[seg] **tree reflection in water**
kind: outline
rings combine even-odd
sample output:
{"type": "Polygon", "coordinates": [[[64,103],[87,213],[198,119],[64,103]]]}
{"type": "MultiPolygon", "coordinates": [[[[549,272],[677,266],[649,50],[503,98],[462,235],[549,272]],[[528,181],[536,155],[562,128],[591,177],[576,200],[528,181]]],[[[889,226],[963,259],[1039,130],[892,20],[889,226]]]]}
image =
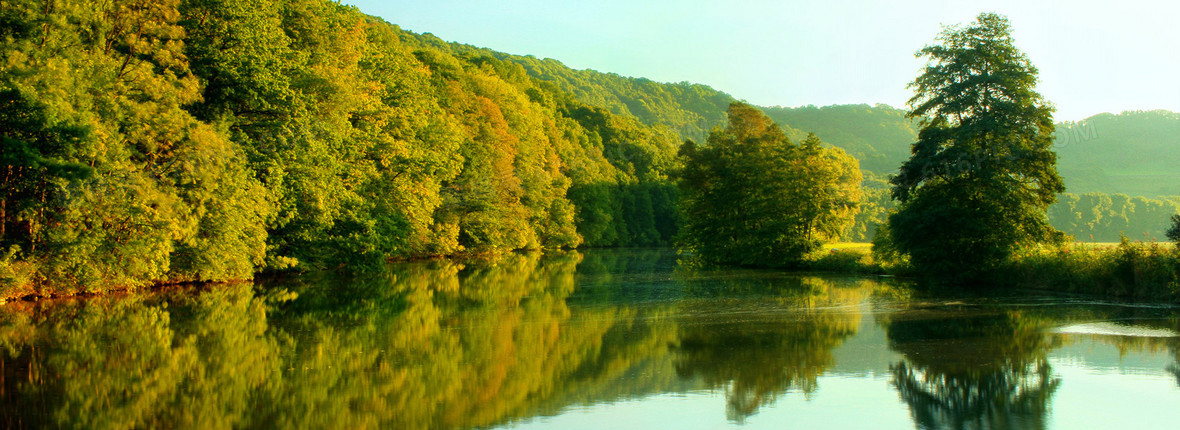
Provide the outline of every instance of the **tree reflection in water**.
{"type": "Polygon", "coordinates": [[[778,279],[754,278],[725,280],[722,284],[697,287],[693,293],[701,300],[691,301],[677,313],[686,316],[681,321],[676,372],[684,378],[702,377],[709,387],[725,387],[727,402],[727,418],[740,423],[792,389],[806,396],[816,391],[818,377],[833,364],[832,350],[857,331],[861,317],[860,312],[848,310],[847,306],[861,303],[873,293],[872,285],[838,286],[829,281],[813,277],[778,279]],[[718,301],[735,297],[748,297],[727,312],[717,313],[718,301]],[[750,295],[765,295],[761,299],[751,300],[750,295]]]}
{"type": "Polygon", "coordinates": [[[393,265],[385,272],[348,277],[307,275],[257,286],[250,284],[218,285],[202,289],[0,306],[0,427],[127,428],[455,428],[488,427],[561,412],[571,405],[605,403],[667,393],[725,389],[728,418],[740,422],[793,390],[807,395],[817,390],[820,376],[834,364],[832,350],[858,331],[862,317],[860,305],[883,288],[874,281],[836,281],[761,271],[674,272],[675,257],[666,251],[606,251],[590,253],[511,254],[488,260],[419,262],[393,265]]]}
{"type": "Polygon", "coordinates": [[[53,302],[0,308],[0,425],[5,427],[134,428],[439,428],[484,427],[556,411],[590,393],[617,393],[609,387],[622,373],[653,357],[666,356],[676,332],[659,307],[606,306],[573,310],[566,304],[582,254],[511,254],[490,260],[397,264],[384,273],[342,278],[305,276],[260,289],[280,292],[260,297],[252,284],[216,285],[206,290],[53,302]]]}
{"type": "Polygon", "coordinates": [[[1051,346],[1038,326],[1015,311],[981,311],[976,315],[964,318],[965,309],[955,309],[953,313],[934,309],[918,309],[900,312],[888,318],[886,325],[890,348],[902,354],[906,359],[892,366],[893,384],[902,400],[908,405],[915,423],[921,428],[1045,428],[1051,400],[1061,381],[1053,376],[1046,355],[1051,346]]]}

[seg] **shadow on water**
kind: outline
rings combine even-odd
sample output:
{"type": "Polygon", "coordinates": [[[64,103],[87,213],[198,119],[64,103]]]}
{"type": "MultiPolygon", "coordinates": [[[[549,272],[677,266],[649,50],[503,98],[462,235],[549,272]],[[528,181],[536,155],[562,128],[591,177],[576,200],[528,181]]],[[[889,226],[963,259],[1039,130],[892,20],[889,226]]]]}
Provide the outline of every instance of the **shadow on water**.
{"type": "MultiPolygon", "coordinates": [[[[484,260],[399,263],[382,273],[357,277],[322,275],[138,295],[11,304],[0,308],[0,424],[5,427],[300,428],[454,428],[487,427],[564,413],[573,405],[594,405],[668,394],[712,392],[725,396],[717,412],[736,424],[792,396],[810,400],[837,362],[835,351],[870,323],[885,331],[887,346],[902,358],[888,368],[893,386],[919,425],[929,427],[1043,427],[1059,382],[1045,357],[1051,350],[1082,338],[1051,331],[1067,324],[1107,320],[1136,321],[1174,330],[1177,326],[1172,310],[1115,308],[1005,307],[986,302],[914,298],[903,286],[856,278],[801,276],[770,271],[689,269],[677,265],[675,255],[667,250],[595,250],[582,253],[514,254],[484,260]]],[[[1123,350],[1180,351],[1175,338],[1106,337],[1098,338],[1123,350]]]]}

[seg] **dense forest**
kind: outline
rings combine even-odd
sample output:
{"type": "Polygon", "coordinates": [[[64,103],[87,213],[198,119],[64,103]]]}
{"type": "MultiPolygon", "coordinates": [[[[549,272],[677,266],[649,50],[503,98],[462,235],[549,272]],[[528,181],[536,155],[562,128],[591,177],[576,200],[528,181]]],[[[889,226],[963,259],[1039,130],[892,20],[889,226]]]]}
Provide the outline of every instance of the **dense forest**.
{"type": "Polygon", "coordinates": [[[389,258],[549,247],[667,244],[674,233],[676,189],[666,179],[681,138],[670,126],[652,126],[577,99],[554,84],[529,77],[524,67],[475,50],[412,34],[346,6],[319,0],[295,1],[119,1],[107,5],[6,3],[1,6],[0,108],[4,147],[0,195],[0,274],[9,296],[27,293],[56,294],[153,283],[247,278],[262,268],[372,266],[389,258]]]}
{"type": "MultiPolygon", "coordinates": [[[[347,6],[321,0],[268,1],[130,0],[95,6],[73,2],[0,4],[0,286],[5,296],[48,295],[159,283],[248,278],[261,269],[375,267],[388,259],[554,247],[668,245],[680,228],[677,150],[685,139],[703,141],[725,124],[732,96],[700,84],[668,84],[566,67],[556,60],[506,54],[411,33],[347,6]]],[[[1167,220],[1156,216],[1176,209],[1178,191],[1157,186],[1174,160],[1160,154],[1175,143],[1180,115],[1167,112],[1132,112],[1058,125],[1061,170],[1071,192],[1101,192],[1065,198],[1050,211],[1053,224],[1083,241],[1160,236],[1167,220]],[[1108,169],[1113,159],[1126,171],[1108,169]]],[[[843,240],[868,241],[893,206],[885,181],[908,155],[918,128],[901,111],[885,105],[765,108],[791,142],[804,142],[808,133],[862,161],[863,199],[843,240]]]]}

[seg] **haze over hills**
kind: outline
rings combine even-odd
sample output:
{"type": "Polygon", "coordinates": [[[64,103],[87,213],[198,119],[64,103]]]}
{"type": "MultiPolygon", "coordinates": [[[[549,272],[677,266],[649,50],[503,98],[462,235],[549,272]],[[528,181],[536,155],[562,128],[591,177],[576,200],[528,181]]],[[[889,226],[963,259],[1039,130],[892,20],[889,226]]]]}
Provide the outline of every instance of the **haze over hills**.
{"type": "MultiPolygon", "coordinates": [[[[1180,113],[1157,110],[1098,114],[1082,121],[1058,123],[1058,136],[1055,148],[1059,154],[1058,167],[1071,193],[1121,193],[1134,196],[1159,197],[1180,194],[1180,174],[1171,170],[1180,160],[1180,113]]],[[[662,83],[589,70],[576,70],[566,67],[558,60],[508,54],[452,42],[451,48],[458,52],[487,55],[521,65],[530,78],[553,85],[558,90],[571,94],[580,102],[605,108],[615,115],[632,116],[648,126],[667,126],[685,139],[703,141],[709,130],[725,124],[725,107],[740,98],[700,84],[684,83],[662,83]]],[[[905,118],[906,110],[888,105],[851,104],[847,105],[788,107],[761,107],[764,112],[782,126],[789,137],[797,141],[812,132],[826,142],[842,149],[860,160],[862,169],[881,178],[893,173],[909,155],[909,146],[916,139],[917,122],[905,118]]],[[[445,43],[429,34],[415,36],[438,44],[445,43]]]]}
{"type": "MultiPolygon", "coordinates": [[[[1081,240],[1117,241],[1122,236],[1143,240],[1162,240],[1170,214],[1180,212],[1180,203],[1168,196],[1180,195],[1180,174],[1171,170],[1180,160],[1180,114],[1161,110],[1098,114],[1083,121],[1058,123],[1058,168],[1066,182],[1067,192],[1049,214],[1052,224],[1081,240]]],[[[519,64],[531,78],[575,97],[579,102],[608,109],[612,114],[635,118],[645,125],[668,129],[683,138],[702,142],[711,128],[725,125],[725,106],[739,98],[704,85],[687,83],[663,83],[588,70],[574,70],[555,60],[508,54],[451,42],[451,50],[468,55],[488,55],[504,61],[519,64]]],[[[851,104],[847,105],[760,108],[780,125],[792,140],[798,141],[813,132],[825,142],[842,149],[858,159],[865,174],[866,195],[858,222],[844,239],[860,241],[868,240],[891,206],[885,181],[909,156],[910,144],[916,140],[918,121],[905,118],[906,110],[886,105],[851,104]]],[[[430,34],[413,36],[443,44],[430,34]]]]}

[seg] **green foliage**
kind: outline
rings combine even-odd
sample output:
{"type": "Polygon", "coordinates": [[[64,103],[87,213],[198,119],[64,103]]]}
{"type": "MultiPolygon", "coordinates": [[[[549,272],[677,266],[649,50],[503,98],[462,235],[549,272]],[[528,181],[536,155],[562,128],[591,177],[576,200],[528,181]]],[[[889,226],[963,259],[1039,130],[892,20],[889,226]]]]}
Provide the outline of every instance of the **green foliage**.
{"type": "Polygon", "coordinates": [[[183,51],[184,30],[179,22],[178,2],[121,1],[97,6],[67,2],[47,7],[5,2],[4,15],[22,15],[38,32],[16,32],[0,43],[6,66],[0,70],[0,92],[3,96],[3,160],[5,176],[0,244],[7,248],[19,246],[18,260],[37,268],[28,281],[38,282],[38,294],[58,294],[167,281],[230,279],[251,276],[264,252],[265,231],[262,227],[270,211],[261,185],[244,168],[239,147],[183,109],[200,99],[199,81],[192,73],[183,51]]]}
{"type": "Polygon", "coordinates": [[[852,221],[860,195],[860,173],[855,160],[837,149],[826,148],[813,135],[800,144],[792,143],[777,125],[755,108],[735,101],[729,109],[730,124],[725,130],[714,130],[706,145],[699,146],[688,140],[679,151],[684,160],[684,169],[679,173],[684,224],[681,234],[681,242],[699,257],[715,263],[763,266],[780,266],[796,264],[825,240],[837,238],[852,221]]]}
{"type": "Polygon", "coordinates": [[[1049,223],[1080,242],[1117,242],[1124,236],[1135,240],[1152,241],[1165,238],[1171,217],[1180,212],[1180,202],[1175,197],[1156,199],[1115,194],[1111,195],[1098,193],[1074,194],[1067,193],[1059,196],[1058,202],[1051,206],[1048,211],[1049,223]]]}
{"type": "Polygon", "coordinates": [[[918,54],[931,60],[922,74],[910,85],[915,91],[909,116],[923,119],[913,154],[902,166],[898,175],[891,179],[893,196],[902,206],[889,219],[892,240],[898,249],[909,255],[917,272],[940,279],[971,280],[1000,264],[1021,244],[1058,240],[1059,233],[1048,224],[1045,212],[1064,188],[1055,168],[1056,158],[1050,147],[1053,136],[1052,109],[1034,89],[1038,71],[1014,45],[1006,18],[993,14],[980,14],[974,26],[947,28],[937,39],[943,44],[924,47],[918,54]]]}
{"type": "Polygon", "coordinates": [[[841,236],[840,240],[846,242],[857,242],[862,243],[871,241],[876,236],[879,229],[887,223],[888,217],[896,208],[896,203],[891,197],[889,189],[881,187],[879,182],[865,180],[862,186],[862,195],[858,211],[851,226],[846,229],[841,236]]]}
{"type": "MultiPolygon", "coordinates": [[[[676,191],[665,174],[676,165],[677,131],[703,126],[697,114],[672,108],[686,99],[698,104],[728,98],[701,87],[646,83],[630,88],[632,109],[618,110],[589,103],[560,85],[537,77],[504,55],[412,34],[346,6],[321,0],[270,1],[210,0],[118,1],[97,6],[71,1],[43,5],[3,3],[0,81],[0,248],[6,252],[0,272],[7,295],[64,294],[167,282],[243,279],[264,268],[376,268],[393,258],[553,247],[667,245],[677,229],[676,191]],[[645,94],[663,94],[663,107],[642,110],[639,99],[645,94]]],[[[587,72],[587,78],[621,85],[632,81],[587,72]]],[[[549,64],[555,74],[582,74],[549,64]]]]}
{"type": "Polygon", "coordinates": [[[1170,240],[1176,243],[1180,243],[1180,214],[1173,214],[1170,219],[1171,224],[1166,233],[1166,237],[1170,240]]]}
{"type": "Polygon", "coordinates": [[[851,274],[857,273],[864,274],[880,274],[885,273],[885,268],[876,262],[873,255],[868,247],[842,247],[838,243],[830,249],[820,249],[807,256],[803,267],[807,270],[812,271],[851,274]]]}
{"type": "Polygon", "coordinates": [[[1016,253],[1011,260],[1001,267],[993,276],[1019,287],[1085,293],[1139,300],[1165,300],[1172,301],[1180,299],[1180,255],[1175,247],[1154,243],[1132,242],[1124,239],[1117,245],[1088,245],[1042,246],[1025,248],[1016,253]]]}

